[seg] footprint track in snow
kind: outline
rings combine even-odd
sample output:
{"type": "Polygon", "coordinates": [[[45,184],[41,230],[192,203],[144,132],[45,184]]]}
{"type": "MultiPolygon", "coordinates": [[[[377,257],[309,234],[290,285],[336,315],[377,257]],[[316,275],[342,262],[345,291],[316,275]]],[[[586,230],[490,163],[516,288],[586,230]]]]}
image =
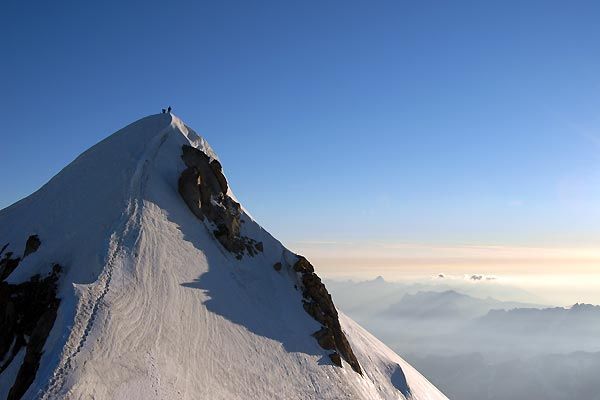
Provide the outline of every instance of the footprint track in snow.
{"type": "Polygon", "coordinates": [[[86,300],[86,305],[77,310],[76,315],[87,321],[75,321],[73,328],[65,346],[67,355],[63,357],[49,382],[40,394],[39,398],[46,400],[60,397],[66,376],[71,369],[72,361],[82,350],[92,330],[99,311],[103,304],[105,296],[108,294],[116,261],[122,257],[129,241],[130,237],[134,237],[133,244],[139,232],[138,228],[141,219],[139,202],[143,201],[144,190],[148,179],[148,167],[157,155],[160,149],[165,142],[171,129],[170,124],[151,144],[138,163],[130,184],[130,201],[118,224],[118,229],[112,234],[108,248],[108,255],[104,270],[90,291],[99,293],[90,293],[91,299],[86,300]],[[78,344],[69,353],[69,343],[74,341],[78,344]],[[82,332],[75,327],[85,325],[82,332]],[[151,153],[148,158],[147,153],[151,153]],[[80,338],[75,340],[75,336],[80,338]]]}

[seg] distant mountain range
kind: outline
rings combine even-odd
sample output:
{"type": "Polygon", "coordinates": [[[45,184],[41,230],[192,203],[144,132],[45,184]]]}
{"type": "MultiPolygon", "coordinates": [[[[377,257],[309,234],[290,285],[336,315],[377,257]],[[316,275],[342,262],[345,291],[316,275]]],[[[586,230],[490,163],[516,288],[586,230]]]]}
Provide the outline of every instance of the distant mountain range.
{"type": "Polygon", "coordinates": [[[455,333],[455,338],[468,339],[470,348],[487,349],[503,349],[507,347],[529,354],[564,353],[579,351],[587,351],[591,352],[600,351],[600,306],[585,304],[576,304],[568,308],[560,307],[539,309],[533,308],[521,308],[509,310],[492,310],[485,315],[465,325],[455,333]]]}
{"type": "Polygon", "coordinates": [[[389,306],[384,312],[386,316],[394,318],[403,318],[426,319],[438,318],[439,319],[474,318],[482,316],[493,310],[508,310],[523,307],[539,307],[539,306],[526,303],[502,301],[497,300],[490,297],[483,299],[477,298],[451,290],[447,290],[442,292],[424,291],[420,291],[415,294],[406,294],[400,301],[389,306]]]}
{"type": "Polygon", "coordinates": [[[576,304],[570,307],[550,307],[536,304],[535,299],[517,288],[503,287],[496,282],[468,282],[464,284],[444,280],[415,284],[388,282],[380,277],[366,282],[333,282],[328,284],[340,308],[344,309],[415,366],[433,383],[453,399],[470,400],[538,400],[589,400],[600,399],[600,381],[596,378],[600,365],[600,305],[576,304]],[[482,295],[485,289],[489,289],[488,295],[482,295]]]}
{"type": "Polygon", "coordinates": [[[542,400],[600,400],[600,384],[597,377],[600,366],[600,353],[577,352],[568,354],[546,354],[523,358],[513,358],[501,361],[491,361],[480,354],[475,353],[451,356],[430,355],[422,357],[414,354],[404,355],[406,359],[417,368],[452,399],[469,400],[542,400]]]}
{"type": "Polygon", "coordinates": [[[509,326],[514,334],[535,334],[539,332],[558,331],[571,333],[576,330],[579,331],[585,331],[591,334],[595,334],[600,326],[600,306],[588,304],[582,304],[578,303],[569,308],[562,307],[546,308],[533,308],[495,309],[491,311],[477,321],[476,326],[497,330],[506,330],[509,326]]]}
{"type": "MultiPolygon", "coordinates": [[[[360,321],[364,318],[368,319],[381,313],[394,312],[389,308],[395,304],[410,300],[403,298],[407,295],[415,295],[420,292],[431,292],[428,298],[417,299],[416,304],[421,300],[435,302],[435,293],[452,291],[458,294],[470,296],[475,303],[477,299],[481,300],[479,308],[491,310],[495,307],[503,309],[508,309],[516,306],[537,307],[537,304],[543,304],[543,300],[530,293],[519,288],[492,281],[479,281],[441,278],[420,282],[390,282],[380,276],[372,280],[362,281],[353,281],[325,280],[327,286],[335,296],[337,305],[360,321]]],[[[449,299],[453,301],[462,301],[457,299],[449,299]]],[[[482,314],[479,310],[476,315],[482,314]]],[[[478,307],[473,305],[474,310],[478,307]]],[[[392,315],[387,315],[388,319],[392,315]]]]}

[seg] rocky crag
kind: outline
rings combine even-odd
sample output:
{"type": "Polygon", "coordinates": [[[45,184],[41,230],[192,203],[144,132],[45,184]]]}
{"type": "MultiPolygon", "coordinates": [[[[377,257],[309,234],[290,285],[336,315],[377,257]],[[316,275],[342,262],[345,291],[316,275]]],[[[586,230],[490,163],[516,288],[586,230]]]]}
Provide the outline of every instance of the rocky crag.
{"type": "Polygon", "coordinates": [[[228,195],[228,186],[227,181],[223,174],[221,165],[218,160],[212,159],[202,151],[184,144],[182,158],[187,167],[180,176],[178,184],[179,192],[191,211],[203,222],[206,218],[213,229],[213,234],[223,247],[232,253],[240,260],[245,253],[251,256],[263,251],[263,244],[252,239],[241,235],[240,229],[243,222],[241,218],[242,212],[240,205],[228,195]]]}
{"type": "MultiPolygon", "coordinates": [[[[38,250],[42,242],[37,235],[31,235],[27,240],[22,257],[13,258],[13,252],[6,252],[0,262],[0,359],[4,361],[0,365],[0,374],[16,360],[18,354],[22,351],[26,351],[14,382],[6,399],[13,400],[21,398],[33,381],[37,372],[46,340],[55,321],[60,301],[57,297],[57,283],[62,269],[60,265],[54,264],[50,273],[45,277],[35,275],[25,282],[18,284],[10,284],[5,281],[18,266],[24,258],[38,250]]],[[[0,252],[0,257],[8,247],[7,243],[0,252]]]]}
{"type": "MultiPolygon", "coordinates": [[[[223,247],[240,259],[246,254],[252,256],[263,251],[262,244],[240,234],[240,227],[243,222],[241,206],[228,195],[228,184],[219,161],[210,157],[200,150],[185,144],[182,149],[182,158],[187,168],[180,175],[178,185],[179,193],[194,215],[202,221],[206,221],[212,228],[213,234],[223,247]]],[[[301,287],[303,295],[303,307],[308,314],[323,326],[313,335],[323,349],[333,351],[329,356],[334,365],[342,367],[341,357],[358,373],[363,374],[360,365],[340,325],[338,314],[331,297],[321,280],[314,271],[314,267],[303,256],[297,256],[297,262],[291,267],[298,275],[297,287],[301,287]]],[[[278,262],[272,267],[277,271],[281,271],[283,265],[278,262]]]]}

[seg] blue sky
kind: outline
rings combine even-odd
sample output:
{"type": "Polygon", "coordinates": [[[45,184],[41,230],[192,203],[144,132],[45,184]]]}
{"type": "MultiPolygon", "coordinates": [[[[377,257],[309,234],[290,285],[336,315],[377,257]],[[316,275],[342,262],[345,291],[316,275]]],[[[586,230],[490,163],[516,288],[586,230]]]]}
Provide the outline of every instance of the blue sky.
{"type": "Polygon", "coordinates": [[[219,154],[232,185],[240,200],[265,227],[285,242],[302,249],[303,243],[412,243],[422,245],[493,245],[527,247],[591,248],[600,246],[600,17],[600,3],[592,1],[467,1],[291,2],[287,1],[157,2],[28,2],[5,0],[0,19],[2,59],[0,66],[0,104],[2,157],[0,207],[4,207],[37,189],[86,148],[132,121],[172,104],[175,113],[208,139],[219,154]]]}

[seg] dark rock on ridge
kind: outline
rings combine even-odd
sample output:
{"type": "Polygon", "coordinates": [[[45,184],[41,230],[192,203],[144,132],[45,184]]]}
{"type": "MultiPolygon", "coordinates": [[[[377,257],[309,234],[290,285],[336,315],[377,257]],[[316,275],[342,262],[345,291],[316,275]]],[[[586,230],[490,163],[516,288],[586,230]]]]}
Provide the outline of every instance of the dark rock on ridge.
{"type": "MultiPolygon", "coordinates": [[[[10,284],[4,281],[12,271],[8,272],[13,264],[15,269],[21,259],[11,259],[12,253],[8,252],[2,262],[2,279],[0,279],[0,358],[5,361],[0,365],[0,374],[13,362],[20,350],[25,349],[25,356],[10,390],[7,399],[12,400],[20,399],[34,380],[39,364],[47,337],[54,324],[60,301],[56,296],[58,279],[62,268],[58,264],[54,264],[51,272],[45,278],[35,275],[28,281],[18,284],[10,284]]],[[[23,258],[34,252],[40,247],[41,243],[37,235],[33,235],[28,238],[23,258]]]]}
{"type": "MultiPolygon", "coordinates": [[[[202,221],[206,219],[216,227],[212,232],[223,247],[241,259],[245,253],[252,256],[263,251],[263,244],[240,234],[242,212],[240,204],[234,201],[228,194],[228,184],[222,172],[222,165],[216,160],[211,160],[207,154],[189,145],[182,145],[182,158],[187,168],[179,176],[178,191],[192,212],[202,221]]],[[[299,256],[293,268],[300,276],[304,300],[303,307],[310,315],[322,325],[321,329],[313,334],[321,347],[327,350],[337,350],[330,356],[335,365],[342,366],[340,357],[344,358],[357,373],[362,374],[362,370],[340,325],[337,311],[329,294],[320,279],[314,272],[313,266],[303,257],[299,256]]],[[[281,271],[282,265],[280,261],[272,266],[277,271],[281,271]]]]}
{"type": "Polygon", "coordinates": [[[8,247],[9,243],[6,243],[0,250],[0,257],[3,254],[7,247],[8,247]]]}
{"type": "MultiPolygon", "coordinates": [[[[0,281],[4,281],[18,266],[23,258],[35,252],[40,248],[41,242],[38,235],[31,235],[27,240],[25,247],[24,252],[22,257],[12,258],[13,254],[12,252],[7,252],[1,260],[0,258],[0,281]]],[[[0,251],[1,256],[9,245],[9,242],[2,247],[0,251]]]]}
{"type": "MultiPolygon", "coordinates": [[[[306,258],[299,256],[292,269],[301,274],[301,279],[303,287],[303,305],[305,310],[309,314],[317,321],[323,325],[321,329],[313,334],[322,348],[329,350],[336,350],[350,365],[354,371],[362,375],[362,371],[359,363],[340,325],[338,314],[331,297],[322,281],[314,272],[314,268],[306,258]]],[[[334,364],[338,365],[333,359],[334,364]]]]}
{"type": "Polygon", "coordinates": [[[324,326],[317,332],[313,333],[313,337],[315,337],[322,348],[328,350],[332,350],[336,348],[335,340],[332,332],[330,328],[324,326]]]}
{"type": "Polygon", "coordinates": [[[0,261],[0,281],[4,281],[17,267],[21,261],[21,257],[12,258],[13,254],[12,252],[6,252],[3,257],[0,261]]]}
{"type": "Polygon", "coordinates": [[[338,353],[335,352],[328,355],[330,359],[336,366],[341,367],[342,367],[342,364],[340,356],[338,353]]]}
{"type": "MultiPolygon", "coordinates": [[[[25,251],[23,251],[23,257],[12,258],[13,254],[12,251],[8,251],[0,261],[0,281],[5,280],[19,265],[24,258],[33,253],[35,253],[42,243],[37,235],[32,235],[27,238],[27,243],[25,243],[25,251]]],[[[2,255],[10,243],[6,243],[0,251],[0,255],[2,255]]]]}
{"type": "Polygon", "coordinates": [[[46,278],[42,279],[37,274],[29,281],[19,285],[10,285],[11,299],[7,303],[0,299],[0,311],[3,315],[3,320],[8,320],[10,329],[15,338],[15,344],[11,352],[10,362],[22,347],[26,345],[26,351],[24,359],[8,395],[7,400],[20,399],[27,390],[35,378],[46,340],[54,324],[60,302],[56,295],[58,278],[62,268],[58,264],[54,264],[52,271],[46,278]],[[8,305],[14,313],[7,316],[3,308],[4,303],[8,305]],[[25,334],[30,338],[25,342],[25,334]]]}
{"type": "Polygon", "coordinates": [[[219,161],[215,159],[210,162],[210,165],[221,188],[221,191],[226,194],[228,191],[228,184],[226,179],[222,171],[222,167],[219,161]]]}
{"type": "Polygon", "coordinates": [[[253,256],[263,251],[263,244],[240,234],[242,212],[240,204],[233,200],[228,194],[228,184],[218,160],[212,160],[203,152],[189,145],[182,145],[182,158],[187,167],[182,173],[179,179],[178,188],[180,194],[192,212],[201,220],[208,219],[217,228],[213,230],[214,236],[227,250],[236,255],[236,258],[241,259],[244,253],[253,256]]]}
{"type": "Polygon", "coordinates": [[[39,235],[31,235],[27,240],[23,256],[23,258],[35,252],[40,248],[41,242],[38,236],[39,235]]]}
{"type": "Polygon", "coordinates": [[[307,259],[302,256],[298,256],[298,260],[296,262],[293,267],[296,272],[301,272],[303,275],[308,273],[312,273],[314,272],[314,268],[307,259]]]}
{"type": "Polygon", "coordinates": [[[178,182],[178,188],[179,192],[190,209],[199,219],[203,220],[204,216],[201,209],[200,192],[200,178],[198,172],[192,168],[188,168],[182,172],[178,182]]]}

